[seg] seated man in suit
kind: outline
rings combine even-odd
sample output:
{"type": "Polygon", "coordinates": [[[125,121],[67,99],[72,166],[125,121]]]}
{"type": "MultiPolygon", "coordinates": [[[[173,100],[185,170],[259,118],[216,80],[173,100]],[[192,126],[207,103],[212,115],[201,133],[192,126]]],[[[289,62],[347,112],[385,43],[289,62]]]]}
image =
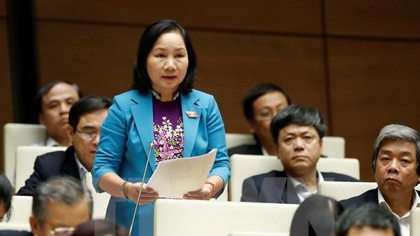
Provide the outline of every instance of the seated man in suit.
{"type": "Polygon", "coordinates": [[[40,182],[57,175],[64,176],[71,176],[85,183],[85,174],[91,171],[99,142],[100,128],[108,113],[108,109],[111,105],[111,100],[103,96],[92,95],[81,99],[74,104],[70,110],[69,119],[69,125],[67,131],[69,138],[73,145],[69,147],[64,151],[52,152],[37,157],[34,166],[34,171],[30,177],[25,181],[25,185],[18,191],[17,195],[33,195],[34,190],[40,182]]]}
{"type": "Polygon", "coordinates": [[[417,131],[409,127],[395,124],[391,124],[384,127],[375,141],[372,158],[372,164],[375,179],[378,185],[377,189],[368,190],[361,195],[339,202],[346,208],[353,204],[367,202],[373,202],[385,208],[394,214],[397,218],[400,225],[402,235],[405,236],[409,235],[410,229],[410,211],[415,208],[420,206],[419,192],[414,189],[420,180],[420,136],[417,131]]]}
{"type": "MultiPolygon", "coordinates": [[[[73,232],[74,228],[81,224],[90,220],[92,216],[93,208],[93,204],[90,191],[82,186],[80,182],[73,178],[69,177],[62,177],[56,176],[40,184],[35,191],[33,198],[32,209],[32,214],[29,219],[29,221],[31,228],[31,232],[26,231],[8,230],[0,231],[0,236],[43,236],[58,235],[69,236],[73,232]]],[[[19,206],[15,206],[15,211],[17,211],[19,206]]]]}
{"type": "Polygon", "coordinates": [[[317,193],[318,187],[323,181],[358,181],[358,180],[346,175],[335,173],[322,173],[316,170],[316,166],[322,151],[323,138],[326,127],[321,112],[314,108],[307,108],[297,105],[291,105],[279,112],[273,119],[270,126],[271,134],[273,138],[277,143],[277,155],[284,167],[284,171],[273,171],[251,177],[245,180],[243,184],[241,201],[254,202],[287,203],[298,204],[311,195],[317,193]]]}
{"type": "Polygon", "coordinates": [[[276,155],[276,145],[272,139],[269,128],[273,116],[286,107],[291,104],[288,94],[279,86],[272,84],[262,84],[250,90],[245,96],[242,101],[243,109],[247,124],[256,141],[256,144],[248,144],[230,148],[228,151],[229,156],[236,154],[245,154],[268,155],[276,155]]]}
{"type": "Polygon", "coordinates": [[[397,220],[390,212],[374,203],[365,203],[348,209],[341,214],[336,223],[336,236],[373,236],[371,235],[380,236],[401,236],[400,228],[397,220]]]}
{"type": "Polygon", "coordinates": [[[36,96],[35,100],[38,116],[39,123],[46,127],[47,139],[45,142],[33,144],[39,146],[70,146],[71,142],[67,134],[68,119],[70,106],[82,97],[81,92],[76,84],[62,81],[55,81],[46,85],[39,90],[36,96]]]}

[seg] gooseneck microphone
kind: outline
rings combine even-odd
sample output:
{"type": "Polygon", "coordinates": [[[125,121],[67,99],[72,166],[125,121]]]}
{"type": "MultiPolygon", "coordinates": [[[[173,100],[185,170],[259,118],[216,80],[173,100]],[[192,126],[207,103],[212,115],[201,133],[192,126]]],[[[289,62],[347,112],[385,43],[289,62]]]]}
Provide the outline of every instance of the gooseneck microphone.
{"type": "Polygon", "coordinates": [[[131,226],[130,224],[129,234],[127,235],[131,236],[132,234],[134,222],[136,214],[138,207],[138,203],[141,197],[142,190],[144,181],[145,179],[146,173],[150,158],[151,152],[154,146],[152,141],[151,143],[150,141],[148,154],[147,158],[146,163],[144,170],[143,177],[142,177],[140,189],[138,195],[134,212],[132,219],[131,226]]]}

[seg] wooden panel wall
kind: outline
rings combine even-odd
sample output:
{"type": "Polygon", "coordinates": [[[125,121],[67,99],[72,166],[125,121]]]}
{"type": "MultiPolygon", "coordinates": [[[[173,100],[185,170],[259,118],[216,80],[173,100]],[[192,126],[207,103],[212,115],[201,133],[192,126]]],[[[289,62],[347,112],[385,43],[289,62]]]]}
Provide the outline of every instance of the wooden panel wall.
{"type": "MultiPolygon", "coordinates": [[[[231,1],[218,0],[207,2],[188,0],[174,4],[170,1],[145,1],[129,0],[121,2],[110,0],[79,1],[75,0],[35,0],[37,39],[41,85],[57,78],[77,82],[86,94],[99,93],[111,97],[127,90],[131,82],[131,74],[140,35],[147,25],[161,18],[172,18],[185,26],[191,37],[198,56],[199,64],[198,80],[196,88],[215,95],[224,119],[227,132],[247,132],[240,103],[242,97],[249,88],[263,82],[277,82],[290,93],[293,102],[319,108],[328,119],[329,135],[346,137],[347,156],[360,158],[362,166],[361,176],[363,180],[373,180],[370,165],[371,148],[380,128],[388,123],[402,123],[420,130],[420,126],[417,120],[420,94],[416,90],[419,86],[420,69],[417,65],[420,58],[420,2],[416,1],[344,0],[329,0],[231,1]]],[[[7,63],[7,50],[0,50],[0,73],[8,78],[7,63]]],[[[5,48],[5,20],[0,6],[0,48],[5,48]]],[[[0,125],[11,121],[11,115],[2,115],[0,119],[0,125]]],[[[10,102],[10,92],[1,94],[0,101],[10,102]]],[[[10,80],[1,80],[2,90],[10,87],[10,80]]],[[[11,104],[2,110],[11,111],[11,104]]]]}
{"type": "Polygon", "coordinates": [[[242,117],[240,101],[245,92],[250,88],[261,82],[276,82],[285,87],[291,94],[296,102],[304,102],[307,95],[313,97],[309,105],[318,107],[327,113],[322,47],[321,31],[320,4],[316,1],[281,1],[262,4],[249,0],[243,2],[240,7],[235,2],[215,1],[210,5],[194,1],[185,1],[170,8],[162,7],[163,3],[155,2],[141,3],[137,1],[129,1],[125,4],[117,4],[113,1],[101,1],[101,9],[95,1],[88,2],[68,1],[36,1],[41,84],[53,78],[64,78],[79,83],[86,93],[101,93],[110,96],[126,91],[131,82],[131,72],[136,53],[139,38],[145,26],[159,19],[172,17],[187,27],[198,55],[199,65],[197,88],[215,95],[224,118],[228,132],[246,132],[245,123],[242,117]],[[304,84],[308,86],[295,87],[296,84],[304,84]],[[289,9],[295,10],[292,14],[289,9]]]}
{"type": "Polygon", "coordinates": [[[373,180],[373,171],[371,165],[371,157],[373,144],[382,127],[388,124],[395,123],[407,125],[420,131],[419,115],[420,95],[418,91],[420,87],[420,69],[419,65],[420,57],[420,1],[400,1],[392,0],[388,1],[372,0],[368,1],[360,0],[347,1],[343,0],[326,0],[325,5],[326,18],[328,61],[331,101],[330,99],[332,125],[335,135],[346,137],[346,156],[359,158],[361,165],[361,177],[365,180],[373,180]]]}
{"type": "Polygon", "coordinates": [[[73,21],[85,24],[94,24],[92,23],[127,25],[133,26],[142,25],[147,25],[157,20],[168,18],[174,19],[187,27],[201,29],[206,31],[213,30],[219,31],[224,30],[260,32],[282,32],[289,33],[316,34],[321,32],[320,19],[320,1],[303,0],[299,1],[288,0],[259,2],[251,0],[237,1],[230,1],[216,0],[209,2],[203,2],[190,0],[180,1],[175,4],[171,1],[149,1],[141,2],[134,0],[129,0],[119,3],[112,0],[94,1],[60,1],[36,0],[38,19],[73,21]]]}
{"type": "Polygon", "coordinates": [[[5,0],[0,0],[0,17],[3,18],[6,16],[6,9],[5,0]]]}
{"type": "Polygon", "coordinates": [[[418,120],[420,100],[420,95],[418,91],[420,87],[420,68],[417,64],[420,60],[420,43],[393,42],[381,41],[368,41],[335,39],[329,41],[331,94],[331,113],[333,128],[336,135],[342,135],[346,137],[347,156],[359,157],[365,179],[374,176],[370,164],[373,143],[382,127],[391,123],[397,123],[407,125],[420,131],[420,124],[418,120]]]}
{"type": "Polygon", "coordinates": [[[420,38],[420,1],[407,1],[389,0],[385,1],[377,0],[354,0],[350,1],[344,0],[325,0],[325,6],[327,33],[330,35],[339,35],[348,37],[353,36],[367,36],[378,39],[381,38],[409,38],[417,40],[420,38]]]}
{"type": "MultiPolygon", "coordinates": [[[[1,113],[0,118],[0,129],[2,133],[4,124],[13,121],[12,104],[11,88],[10,71],[9,58],[8,39],[6,13],[4,0],[0,0],[0,95],[0,109],[1,113]]],[[[3,136],[1,133],[0,138],[0,156],[3,157],[3,136]]],[[[0,161],[0,170],[4,169],[3,168],[3,161],[0,161]]]]}

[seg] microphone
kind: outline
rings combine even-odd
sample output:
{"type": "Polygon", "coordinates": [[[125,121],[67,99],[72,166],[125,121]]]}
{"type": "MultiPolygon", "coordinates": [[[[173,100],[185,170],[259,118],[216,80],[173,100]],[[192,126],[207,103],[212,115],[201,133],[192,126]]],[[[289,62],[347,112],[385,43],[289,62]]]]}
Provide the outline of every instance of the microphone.
{"type": "Polygon", "coordinates": [[[147,158],[146,163],[144,170],[143,176],[141,182],[141,186],[138,195],[134,212],[132,219],[131,226],[130,224],[129,234],[127,235],[131,236],[132,234],[133,227],[136,214],[138,207],[138,203],[141,197],[142,189],[145,178],[146,173],[150,158],[151,152],[154,146],[152,141],[151,143],[150,141],[148,154],[147,158]]]}

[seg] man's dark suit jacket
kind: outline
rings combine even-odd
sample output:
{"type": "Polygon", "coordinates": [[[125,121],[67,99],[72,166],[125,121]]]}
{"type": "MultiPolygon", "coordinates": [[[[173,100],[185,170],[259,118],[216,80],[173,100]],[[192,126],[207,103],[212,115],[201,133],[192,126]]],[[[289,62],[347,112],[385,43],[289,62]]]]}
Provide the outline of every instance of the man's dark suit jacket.
{"type": "MultiPolygon", "coordinates": [[[[241,201],[248,202],[256,202],[279,203],[300,204],[299,198],[295,189],[291,181],[285,173],[284,171],[272,171],[267,173],[254,176],[247,178],[243,183],[242,194],[241,201]]],[[[325,181],[339,181],[358,182],[358,180],[352,177],[346,175],[335,173],[321,173],[325,181]]]]}
{"type": "Polygon", "coordinates": [[[80,180],[79,170],[75,158],[75,150],[73,146],[69,146],[65,151],[59,151],[47,153],[36,158],[34,166],[34,171],[29,178],[25,182],[25,186],[19,189],[16,195],[20,195],[33,196],[35,188],[42,182],[54,176],[70,176],[80,180]]]}
{"type": "MultiPolygon", "coordinates": [[[[353,197],[348,199],[342,200],[339,202],[344,208],[345,209],[353,205],[360,204],[364,203],[371,202],[378,204],[378,192],[377,194],[378,188],[376,188],[367,191],[358,196],[353,197]]],[[[420,191],[418,191],[417,192],[420,196],[420,191]]]]}
{"type": "Polygon", "coordinates": [[[230,148],[229,150],[228,148],[228,155],[231,156],[234,154],[242,154],[259,155],[263,155],[262,149],[260,145],[258,144],[245,144],[247,145],[242,145],[230,148]]]}
{"type": "Polygon", "coordinates": [[[25,231],[11,230],[0,230],[0,236],[33,236],[32,232],[25,231]]]}

